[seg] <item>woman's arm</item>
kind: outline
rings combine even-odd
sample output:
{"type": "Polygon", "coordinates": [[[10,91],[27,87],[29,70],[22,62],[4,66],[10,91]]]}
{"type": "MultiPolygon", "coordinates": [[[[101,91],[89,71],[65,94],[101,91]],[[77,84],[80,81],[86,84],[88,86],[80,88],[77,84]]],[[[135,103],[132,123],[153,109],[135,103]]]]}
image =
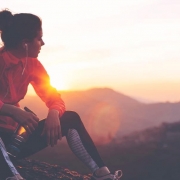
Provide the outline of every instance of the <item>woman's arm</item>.
{"type": "Polygon", "coordinates": [[[29,112],[27,112],[21,109],[20,108],[13,105],[7,104],[5,104],[1,101],[0,107],[1,105],[0,111],[0,115],[8,116],[13,118],[16,122],[25,128],[28,133],[32,133],[32,130],[33,132],[38,125],[39,119],[39,118],[33,114],[29,112]]]}
{"type": "Polygon", "coordinates": [[[56,143],[57,145],[57,140],[62,138],[60,122],[59,117],[61,117],[65,111],[65,106],[64,102],[61,98],[60,95],[55,88],[51,86],[50,81],[50,79],[46,71],[40,62],[37,60],[35,65],[31,81],[31,83],[35,90],[38,96],[44,101],[46,105],[49,109],[48,115],[46,119],[45,124],[42,135],[46,135],[47,139],[47,143],[52,145],[53,147],[56,143]]]}
{"type": "MultiPolygon", "coordinates": [[[[64,102],[61,98],[60,94],[58,92],[55,88],[51,86],[50,81],[49,75],[47,73],[45,69],[42,65],[38,60],[36,60],[33,66],[33,70],[31,78],[31,83],[34,89],[38,96],[39,96],[49,109],[49,110],[54,109],[58,111],[59,113],[60,118],[65,111],[65,106],[64,102]]],[[[59,83],[61,83],[60,81],[59,83]]]]}

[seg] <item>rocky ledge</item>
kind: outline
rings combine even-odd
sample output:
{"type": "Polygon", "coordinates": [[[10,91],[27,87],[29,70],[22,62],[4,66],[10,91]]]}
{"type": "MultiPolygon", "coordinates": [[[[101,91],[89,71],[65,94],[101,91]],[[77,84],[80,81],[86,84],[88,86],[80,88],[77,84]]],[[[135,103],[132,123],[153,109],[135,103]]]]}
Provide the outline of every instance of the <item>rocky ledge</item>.
{"type": "Polygon", "coordinates": [[[59,179],[68,180],[90,180],[91,178],[91,174],[86,175],[82,175],[74,171],[72,171],[66,168],[60,167],[62,166],[47,164],[49,163],[42,162],[35,160],[25,159],[20,161],[19,160],[16,164],[16,167],[19,173],[27,180],[61,180],[59,179]]]}

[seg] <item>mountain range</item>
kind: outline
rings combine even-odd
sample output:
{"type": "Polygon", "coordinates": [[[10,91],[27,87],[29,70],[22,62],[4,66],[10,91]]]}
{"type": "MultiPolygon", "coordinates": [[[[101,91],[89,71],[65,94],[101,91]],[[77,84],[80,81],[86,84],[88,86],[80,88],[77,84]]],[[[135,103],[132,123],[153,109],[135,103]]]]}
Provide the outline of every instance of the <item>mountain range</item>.
{"type": "MultiPolygon", "coordinates": [[[[62,98],[65,102],[66,106],[66,110],[76,111],[80,116],[85,126],[95,142],[99,144],[104,144],[109,143],[112,139],[116,139],[129,134],[130,133],[141,130],[151,127],[159,126],[162,122],[176,122],[180,120],[180,102],[172,103],[169,102],[153,103],[148,104],[140,102],[126,95],[108,88],[95,88],[90,90],[82,91],[61,91],[60,93],[62,98]]],[[[20,103],[22,107],[27,106],[34,112],[42,119],[46,117],[48,110],[44,103],[36,96],[27,96],[20,103]]]]}

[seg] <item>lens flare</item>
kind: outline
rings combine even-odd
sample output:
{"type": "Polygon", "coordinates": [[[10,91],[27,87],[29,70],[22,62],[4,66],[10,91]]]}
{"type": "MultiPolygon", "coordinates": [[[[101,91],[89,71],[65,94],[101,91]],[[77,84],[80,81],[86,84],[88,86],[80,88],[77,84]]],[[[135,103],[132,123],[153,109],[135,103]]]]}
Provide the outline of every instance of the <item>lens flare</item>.
{"type": "Polygon", "coordinates": [[[88,129],[94,141],[99,144],[105,144],[110,142],[115,136],[120,126],[120,118],[121,114],[118,109],[117,109],[113,106],[107,103],[100,103],[92,109],[89,122],[88,129]]]}

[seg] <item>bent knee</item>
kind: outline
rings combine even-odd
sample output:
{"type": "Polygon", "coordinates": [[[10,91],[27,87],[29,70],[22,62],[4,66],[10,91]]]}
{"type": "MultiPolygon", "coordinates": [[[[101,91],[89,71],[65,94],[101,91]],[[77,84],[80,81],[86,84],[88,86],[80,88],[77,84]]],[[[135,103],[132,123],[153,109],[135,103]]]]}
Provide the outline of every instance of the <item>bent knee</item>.
{"type": "Polygon", "coordinates": [[[81,118],[80,117],[78,113],[74,111],[65,111],[64,115],[63,113],[63,118],[65,118],[65,121],[71,124],[76,124],[74,125],[82,124],[81,118]]]}
{"type": "Polygon", "coordinates": [[[80,117],[78,113],[74,111],[66,111],[71,117],[79,119],[78,118],[80,119],[80,117]]]}

